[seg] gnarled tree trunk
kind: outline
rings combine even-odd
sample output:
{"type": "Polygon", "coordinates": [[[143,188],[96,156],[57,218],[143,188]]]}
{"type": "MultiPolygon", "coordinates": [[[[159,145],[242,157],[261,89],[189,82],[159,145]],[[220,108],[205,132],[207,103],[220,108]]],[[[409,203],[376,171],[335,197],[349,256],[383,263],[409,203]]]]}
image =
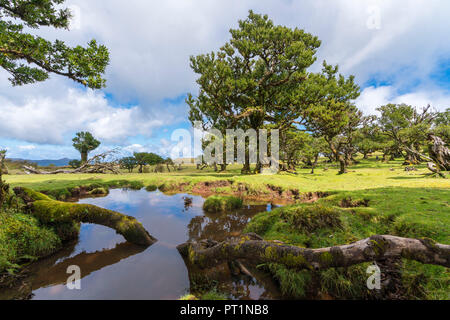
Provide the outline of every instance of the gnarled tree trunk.
{"type": "MultiPolygon", "coordinates": [[[[23,168],[27,173],[36,174],[46,175],[61,174],[89,173],[105,173],[109,171],[114,174],[120,174],[120,171],[116,168],[114,163],[99,162],[104,159],[109,155],[117,151],[111,150],[101,154],[97,155],[83,163],[79,168],[72,170],[67,170],[63,169],[52,171],[42,171],[29,166],[23,166],[23,168]]],[[[141,172],[142,168],[140,168],[140,174],[141,172]]]]}
{"type": "Polygon", "coordinates": [[[186,243],[177,247],[180,253],[185,257],[189,257],[190,261],[202,268],[209,268],[226,261],[232,261],[240,259],[248,259],[257,264],[270,263],[278,263],[290,268],[318,270],[336,267],[346,267],[367,262],[389,259],[404,258],[414,260],[426,264],[432,264],[450,267],[450,245],[435,243],[431,240],[422,240],[403,238],[387,235],[378,235],[347,245],[316,249],[308,249],[295,246],[290,246],[259,240],[253,235],[247,235],[240,239],[233,239],[219,243],[212,241],[203,241],[199,243],[186,243]]]}

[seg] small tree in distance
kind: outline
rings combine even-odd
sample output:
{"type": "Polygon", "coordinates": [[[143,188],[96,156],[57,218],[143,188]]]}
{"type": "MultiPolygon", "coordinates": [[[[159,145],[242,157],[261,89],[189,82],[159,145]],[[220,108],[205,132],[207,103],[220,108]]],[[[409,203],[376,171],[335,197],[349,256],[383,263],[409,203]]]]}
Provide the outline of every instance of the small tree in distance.
{"type": "Polygon", "coordinates": [[[78,150],[80,152],[81,156],[81,162],[84,163],[88,160],[88,153],[96,149],[101,143],[101,142],[94,138],[93,135],[89,132],[78,132],[73,140],[72,139],[74,148],[78,150]]]}
{"type": "Polygon", "coordinates": [[[69,165],[70,166],[75,169],[79,168],[81,165],[82,164],[80,160],[72,160],[68,163],[69,165]]]}
{"type": "Polygon", "coordinates": [[[149,153],[145,152],[139,153],[135,152],[134,154],[134,158],[136,159],[137,164],[139,167],[139,173],[143,173],[143,170],[144,166],[149,165],[155,165],[160,164],[164,162],[164,159],[160,156],[154,153],[149,153]]]}
{"type": "Polygon", "coordinates": [[[129,173],[132,173],[135,167],[136,168],[138,166],[138,162],[135,157],[124,157],[119,161],[121,169],[127,169],[129,173]]]}

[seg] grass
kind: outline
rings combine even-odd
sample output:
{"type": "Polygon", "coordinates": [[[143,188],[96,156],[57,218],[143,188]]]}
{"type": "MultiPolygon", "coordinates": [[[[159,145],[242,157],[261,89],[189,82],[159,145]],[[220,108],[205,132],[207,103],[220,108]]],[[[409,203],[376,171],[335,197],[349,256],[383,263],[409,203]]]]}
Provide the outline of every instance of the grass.
{"type": "Polygon", "coordinates": [[[186,301],[193,300],[200,300],[213,301],[228,300],[228,298],[226,294],[217,291],[217,289],[214,289],[200,295],[200,298],[192,294],[187,294],[181,297],[179,300],[188,300],[186,301]]]}
{"type": "MultiPolygon", "coordinates": [[[[349,168],[350,172],[344,175],[337,175],[338,171],[336,165],[323,164],[317,169],[315,174],[311,175],[309,169],[299,169],[296,175],[284,173],[272,176],[256,175],[240,175],[241,166],[236,165],[230,166],[226,172],[216,173],[212,169],[196,170],[194,166],[185,165],[181,171],[160,174],[156,173],[122,173],[121,175],[103,174],[43,175],[8,175],[3,178],[13,186],[29,187],[39,191],[49,191],[75,187],[85,185],[98,184],[102,186],[114,187],[119,181],[134,182],[147,186],[170,186],[185,183],[189,184],[188,188],[197,183],[207,181],[224,180],[231,181],[235,184],[242,183],[248,186],[248,192],[258,194],[265,192],[267,185],[273,185],[284,189],[298,189],[300,193],[323,191],[351,191],[378,188],[395,187],[420,188],[450,188],[450,179],[439,179],[427,177],[428,171],[424,165],[418,166],[418,171],[408,173],[404,171],[401,160],[384,163],[366,159],[356,166],[349,168]],[[326,171],[322,170],[325,166],[330,169],[326,171]],[[395,171],[390,171],[391,167],[395,171]]],[[[227,188],[218,188],[218,191],[227,191],[227,188]]]]}
{"type": "Polygon", "coordinates": [[[61,241],[54,230],[50,228],[42,226],[36,219],[28,215],[10,210],[2,210],[0,213],[0,272],[6,270],[10,273],[19,268],[18,262],[28,261],[51,254],[61,247],[61,241]]]}
{"type": "MultiPolygon", "coordinates": [[[[444,244],[450,244],[450,208],[449,204],[450,194],[449,189],[417,188],[395,188],[391,187],[353,191],[343,191],[320,200],[315,204],[303,204],[278,208],[271,212],[262,213],[253,218],[245,232],[254,232],[269,240],[278,240],[293,245],[310,248],[318,248],[346,244],[377,234],[388,234],[413,238],[430,238],[444,244]],[[351,196],[352,201],[348,201],[351,196]]],[[[448,287],[450,279],[449,270],[443,267],[426,265],[405,260],[403,269],[404,283],[410,298],[449,299],[448,287]],[[421,291],[423,296],[417,296],[421,291]]],[[[367,293],[364,284],[367,277],[360,265],[347,269],[331,269],[320,272],[314,276],[320,279],[321,289],[337,298],[365,298],[367,293]]],[[[278,279],[283,292],[301,299],[308,286],[312,285],[311,281],[307,282],[303,273],[299,273],[277,265],[269,267],[269,271],[278,279]]]]}
{"type": "MultiPolygon", "coordinates": [[[[245,190],[244,196],[262,197],[273,194],[325,192],[331,195],[313,204],[296,204],[256,216],[247,227],[247,231],[255,232],[270,240],[280,240],[289,244],[315,248],[346,244],[376,234],[389,234],[417,238],[427,237],[444,244],[450,244],[450,179],[432,178],[424,165],[416,166],[419,171],[405,172],[401,159],[384,163],[371,158],[350,167],[348,174],[340,175],[336,164],[321,163],[315,174],[310,174],[310,169],[298,169],[297,175],[284,173],[272,176],[240,174],[241,166],[229,166],[226,172],[218,173],[210,169],[196,170],[194,166],[183,165],[182,170],[170,173],[124,173],[120,175],[83,174],[47,176],[31,175],[9,175],[3,177],[12,186],[28,187],[43,192],[57,199],[64,199],[78,187],[87,185],[89,190],[128,187],[138,189],[144,187],[151,191],[157,188],[164,192],[194,192],[203,182],[220,182],[210,190],[221,196],[233,195],[239,190],[245,190]]],[[[312,284],[319,282],[321,291],[336,298],[363,297],[367,295],[365,284],[366,275],[364,265],[343,269],[332,269],[313,275],[298,274],[279,265],[265,266],[279,282],[282,290],[288,296],[301,297],[309,293],[312,284]]],[[[442,267],[425,265],[405,260],[402,271],[405,287],[412,298],[449,299],[448,289],[450,281],[449,270],[442,267]]],[[[215,198],[214,203],[222,203],[215,198]]]]}
{"type": "Polygon", "coordinates": [[[204,212],[213,213],[224,212],[228,211],[242,208],[243,204],[243,200],[239,198],[231,196],[212,196],[207,198],[203,205],[204,212]]]}

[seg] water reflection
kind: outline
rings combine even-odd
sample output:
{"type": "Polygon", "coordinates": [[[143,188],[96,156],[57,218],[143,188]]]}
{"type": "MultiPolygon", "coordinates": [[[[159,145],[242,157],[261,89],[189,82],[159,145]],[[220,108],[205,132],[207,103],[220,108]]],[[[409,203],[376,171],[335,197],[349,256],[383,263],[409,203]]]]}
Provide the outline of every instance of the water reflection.
{"type": "MultiPolygon", "coordinates": [[[[147,249],[124,242],[123,238],[112,230],[102,226],[83,224],[80,234],[79,241],[68,246],[57,254],[33,265],[31,275],[27,280],[31,286],[34,299],[177,299],[194,286],[193,280],[199,271],[188,266],[176,250],[176,246],[189,240],[212,239],[219,241],[239,234],[251,218],[257,213],[268,209],[268,205],[256,205],[225,214],[204,214],[202,207],[204,201],[202,197],[183,194],[167,195],[160,192],[114,190],[105,198],[82,199],[79,203],[89,203],[136,217],[152,235],[158,239],[157,243],[147,249]],[[69,275],[66,271],[69,265],[79,265],[82,275],[81,290],[68,290],[65,284],[69,275]]],[[[233,297],[240,299],[248,299],[273,298],[277,296],[276,288],[267,276],[254,269],[250,270],[258,280],[245,276],[231,276],[226,267],[212,271],[212,276],[231,292],[233,297]]]]}

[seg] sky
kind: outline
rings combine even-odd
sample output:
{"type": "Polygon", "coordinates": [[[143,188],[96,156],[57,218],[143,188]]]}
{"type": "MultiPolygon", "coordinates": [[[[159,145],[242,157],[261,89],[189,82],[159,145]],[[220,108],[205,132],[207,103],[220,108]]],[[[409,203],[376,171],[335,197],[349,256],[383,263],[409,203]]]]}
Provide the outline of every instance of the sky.
{"type": "Polygon", "coordinates": [[[389,103],[405,103],[420,107],[430,104],[438,111],[450,107],[450,42],[447,37],[450,26],[450,0],[202,0],[129,0],[125,3],[119,0],[67,0],[66,5],[70,7],[74,15],[70,31],[45,28],[32,32],[49,39],[60,39],[71,45],[86,44],[92,37],[109,48],[111,60],[106,73],[107,89],[93,91],[54,74],[46,82],[18,87],[12,87],[4,70],[0,68],[0,148],[7,148],[9,158],[42,159],[79,158],[79,154],[72,146],[72,139],[77,131],[91,131],[102,143],[98,153],[119,146],[124,154],[135,151],[155,152],[165,156],[173,156],[173,150],[180,143],[171,139],[174,130],[191,128],[187,120],[188,108],[184,101],[187,93],[197,94],[196,76],[189,67],[189,56],[218,50],[230,38],[228,29],[237,27],[238,20],[246,18],[250,9],[258,13],[268,14],[275,24],[297,27],[318,36],[322,43],[317,55],[318,61],[309,71],[319,71],[323,60],[340,66],[340,71],[347,76],[354,75],[362,91],[355,104],[366,114],[375,114],[377,107],[389,103]]]}

